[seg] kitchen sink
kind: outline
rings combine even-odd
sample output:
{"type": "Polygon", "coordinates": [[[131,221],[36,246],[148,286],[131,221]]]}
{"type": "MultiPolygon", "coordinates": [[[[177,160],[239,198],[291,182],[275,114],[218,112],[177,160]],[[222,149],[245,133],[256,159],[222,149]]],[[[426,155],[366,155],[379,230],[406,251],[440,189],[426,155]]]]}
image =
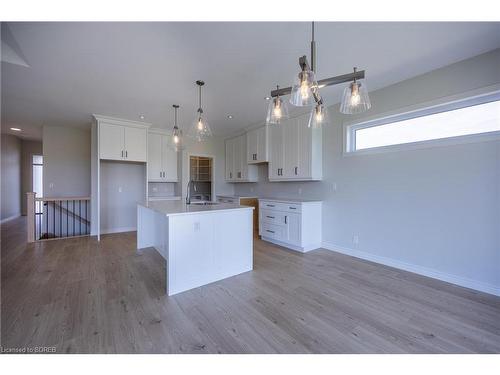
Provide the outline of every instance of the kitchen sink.
{"type": "Polygon", "coordinates": [[[220,203],[216,202],[192,202],[189,204],[194,205],[217,205],[220,203]]]}

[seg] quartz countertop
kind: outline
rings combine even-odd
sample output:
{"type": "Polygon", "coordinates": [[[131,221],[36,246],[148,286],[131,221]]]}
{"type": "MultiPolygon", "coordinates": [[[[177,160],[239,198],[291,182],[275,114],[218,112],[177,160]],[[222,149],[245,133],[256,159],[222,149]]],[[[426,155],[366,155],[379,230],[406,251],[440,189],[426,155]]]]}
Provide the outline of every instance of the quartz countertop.
{"type": "Polygon", "coordinates": [[[163,200],[165,201],[157,201],[141,202],[137,204],[165,215],[167,216],[189,214],[210,213],[220,211],[254,209],[253,207],[230,204],[223,203],[219,203],[211,205],[202,205],[192,204],[188,205],[183,201],[163,200]]]}
{"type": "Polygon", "coordinates": [[[226,198],[230,198],[239,199],[244,198],[242,199],[249,198],[258,198],[257,196],[247,195],[219,195],[218,193],[217,197],[226,198]]]}
{"type": "Polygon", "coordinates": [[[273,197],[269,198],[267,197],[266,197],[259,198],[259,201],[265,201],[280,202],[299,203],[304,203],[323,202],[320,200],[311,200],[307,199],[291,198],[279,198],[273,197]]]}
{"type": "Polygon", "coordinates": [[[182,198],[179,196],[149,196],[148,199],[150,201],[170,200],[179,200],[182,198]]]}

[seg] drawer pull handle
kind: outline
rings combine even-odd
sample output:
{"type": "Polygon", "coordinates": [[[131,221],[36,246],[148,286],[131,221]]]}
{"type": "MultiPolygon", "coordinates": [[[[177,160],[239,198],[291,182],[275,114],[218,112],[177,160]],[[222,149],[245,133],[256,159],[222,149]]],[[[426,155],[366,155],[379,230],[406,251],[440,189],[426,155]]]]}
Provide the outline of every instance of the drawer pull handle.
{"type": "Polygon", "coordinates": [[[286,225],[287,223],[287,217],[285,214],[284,221],[286,225]]]}
{"type": "Polygon", "coordinates": [[[289,209],[296,209],[296,207],[289,207],[289,209]]]}
{"type": "Polygon", "coordinates": [[[269,230],[265,230],[270,233],[274,233],[276,232],[269,230]]]}
{"type": "Polygon", "coordinates": [[[267,207],[275,207],[275,205],[266,204],[267,207]]]}
{"type": "Polygon", "coordinates": [[[275,219],[275,217],[273,216],[265,216],[268,218],[275,219]]]}

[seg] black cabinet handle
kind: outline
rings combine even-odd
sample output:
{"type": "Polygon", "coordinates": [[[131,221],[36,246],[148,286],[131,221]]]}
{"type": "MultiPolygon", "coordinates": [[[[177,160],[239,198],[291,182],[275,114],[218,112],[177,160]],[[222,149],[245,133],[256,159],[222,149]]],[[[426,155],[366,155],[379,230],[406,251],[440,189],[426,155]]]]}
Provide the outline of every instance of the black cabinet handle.
{"type": "Polygon", "coordinates": [[[125,156],[124,155],[124,151],[122,149],[121,153],[121,157],[125,156]]]}
{"type": "Polygon", "coordinates": [[[287,224],[287,217],[286,214],[284,220],[285,218],[285,224],[287,224]]]}
{"type": "Polygon", "coordinates": [[[289,209],[294,209],[295,211],[296,207],[291,207],[290,205],[289,209]]]}
{"type": "Polygon", "coordinates": [[[267,207],[275,207],[275,205],[266,204],[267,207]]]}
{"type": "Polygon", "coordinates": [[[265,216],[268,218],[275,219],[275,217],[273,216],[265,216]]]}
{"type": "Polygon", "coordinates": [[[129,158],[128,157],[128,151],[125,151],[125,157],[129,158]]]}
{"type": "Polygon", "coordinates": [[[266,230],[266,232],[272,233],[276,233],[275,232],[270,230],[266,230]]]}
{"type": "Polygon", "coordinates": [[[295,175],[299,174],[298,173],[298,167],[295,167],[295,175]]]}

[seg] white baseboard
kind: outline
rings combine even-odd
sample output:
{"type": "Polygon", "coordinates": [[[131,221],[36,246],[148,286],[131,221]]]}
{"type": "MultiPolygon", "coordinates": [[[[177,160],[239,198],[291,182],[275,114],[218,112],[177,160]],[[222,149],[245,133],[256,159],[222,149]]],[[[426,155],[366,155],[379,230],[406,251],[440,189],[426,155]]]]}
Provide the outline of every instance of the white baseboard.
{"type": "Polygon", "coordinates": [[[316,244],[308,245],[303,247],[294,245],[270,238],[265,236],[261,236],[261,239],[265,241],[270,242],[277,245],[288,248],[292,250],[304,253],[313,250],[318,249],[322,247],[321,244],[316,244]]]}
{"type": "Polygon", "coordinates": [[[421,275],[447,282],[493,295],[500,296],[500,287],[490,284],[460,276],[455,275],[429,268],[412,264],[362,251],[339,246],[329,242],[323,242],[322,248],[358,258],[370,261],[421,275]]]}
{"type": "Polygon", "coordinates": [[[9,221],[17,218],[21,216],[21,213],[18,213],[18,214],[5,218],[0,221],[0,224],[2,224],[9,221]]]}
{"type": "Polygon", "coordinates": [[[137,227],[118,227],[120,228],[102,229],[101,228],[100,234],[108,234],[126,232],[137,231],[137,227]]]}

